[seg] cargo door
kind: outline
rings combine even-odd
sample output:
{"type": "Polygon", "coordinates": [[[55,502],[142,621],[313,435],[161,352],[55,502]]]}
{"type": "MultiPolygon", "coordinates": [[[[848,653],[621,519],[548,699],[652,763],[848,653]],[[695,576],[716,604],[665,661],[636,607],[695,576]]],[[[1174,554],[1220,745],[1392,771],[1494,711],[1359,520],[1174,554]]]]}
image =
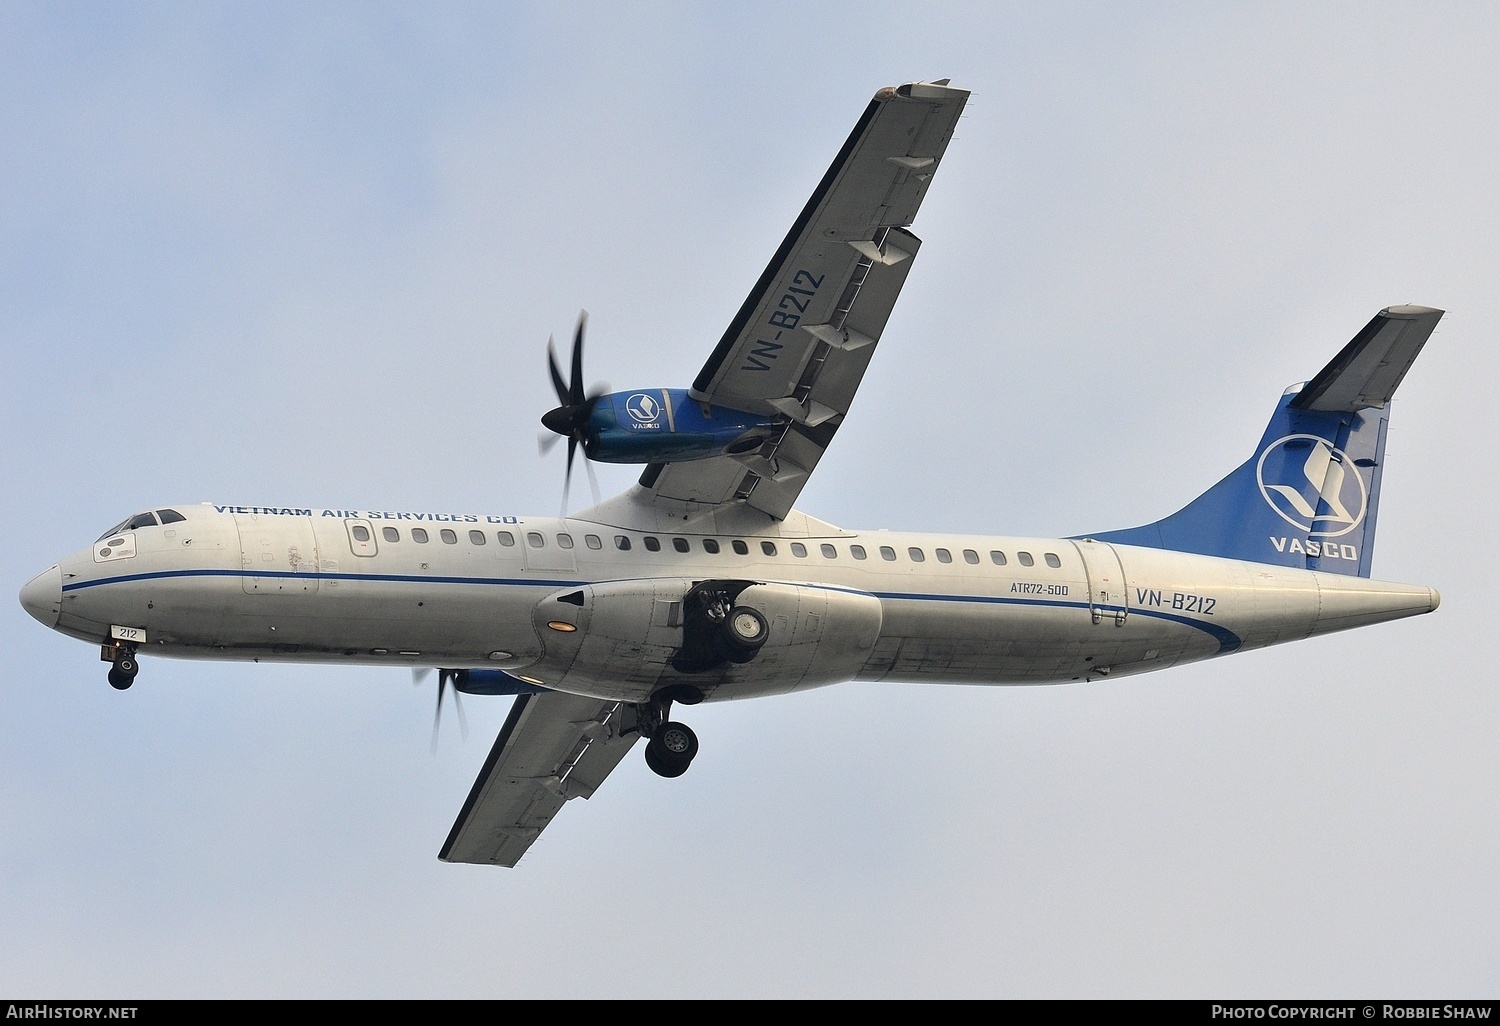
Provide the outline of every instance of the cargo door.
{"type": "Polygon", "coordinates": [[[317,592],[319,587],[317,546],[311,516],[235,513],[234,518],[239,536],[242,558],[242,588],[249,594],[308,594],[317,592]]]}
{"type": "Polygon", "coordinates": [[[1089,614],[1094,624],[1111,623],[1121,627],[1128,617],[1128,592],[1123,566],[1114,547],[1107,543],[1085,539],[1072,542],[1082,560],[1088,584],[1088,604],[1089,614]]]}

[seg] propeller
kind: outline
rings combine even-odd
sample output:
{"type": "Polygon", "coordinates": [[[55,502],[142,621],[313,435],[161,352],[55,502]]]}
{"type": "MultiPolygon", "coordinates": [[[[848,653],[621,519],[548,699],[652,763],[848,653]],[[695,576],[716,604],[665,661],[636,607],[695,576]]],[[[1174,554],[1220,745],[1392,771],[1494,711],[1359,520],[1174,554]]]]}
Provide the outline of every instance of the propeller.
{"type": "MultiPolygon", "coordinates": [[[[598,499],[598,485],[591,465],[587,464],[589,453],[589,426],[594,407],[607,389],[598,387],[586,393],[583,384],[582,361],[583,345],[587,316],[586,311],[580,313],[573,344],[569,379],[565,382],[558,363],[553,339],[549,338],[547,348],[549,374],[560,405],[543,415],[541,424],[554,434],[568,439],[567,460],[562,510],[565,516],[573,464],[578,448],[583,447],[587,468],[596,503],[598,499]]],[[[558,439],[544,437],[539,447],[544,454],[558,439]]]]}
{"type": "MultiPolygon", "coordinates": [[[[458,677],[463,671],[447,669],[438,669],[438,685],[431,746],[433,753],[437,750],[438,735],[444,695],[449,684],[453,684],[453,701],[459,717],[462,738],[467,739],[467,723],[460,699],[457,684],[458,677]]],[[[413,684],[420,684],[424,682],[427,675],[431,672],[430,668],[413,668],[413,684]]]]}

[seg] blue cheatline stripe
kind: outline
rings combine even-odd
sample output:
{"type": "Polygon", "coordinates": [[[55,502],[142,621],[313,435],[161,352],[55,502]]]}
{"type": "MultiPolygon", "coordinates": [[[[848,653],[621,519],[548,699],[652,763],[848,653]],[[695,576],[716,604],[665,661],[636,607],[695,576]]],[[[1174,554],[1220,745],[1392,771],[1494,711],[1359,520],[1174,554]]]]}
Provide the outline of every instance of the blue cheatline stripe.
{"type": "MultiPolygon", "coordinates": [[[[1162,611],[1116,606],[1098,606],[1101,614],[1108,615],[1123,611],[1130,616],[1142,616],[1164,620],[1200,630],[1214,638],[1220,645],[1218,654],[1227,654],[1241,647],[1243,639],[1220,625],[1162,611]]],[[[973,603],[1078,609],[1087,612],[1092,608],[1088,603],[1043,599],[950,595],[930,595],[919,593],[874,593],[878,598],[917,601],[967,602],[973,603]]]]}
{"type": "Polygon", "coordinates": [[[522,579],[419,575],[331,573],[325,572],[303,574],[283,571],[257,572],[237,570],[200,569],[153,572],[65,584],[63,590],[67,592],[114,584],[174,578],[267,578],[326,581],[372,581],[402,583],[433,583],[479,585],[511,585],[556,587],[579,586],[589,583],[572,580],[522,579]]]}
{"type": "MultiPolygon", "coordinates": [[[[561,580],[384,574],[326,573],[304,574],[282,571],[267,572],[221,569],[199,569],[152,572],[64,584],[63,592],[76,591],[114,584],[177,578],[269,578],[329,581],[362,581],[395,583],[543,587],[582,587],[604,582],[561,580]]],[[[884,592],[866,592],[844,587],[806,584],[810,587],[826,587],[830,590],[872,595],[878,599],[926,602],[947,602],[1077,609],[1086,612],[1092,609],[1088,603],[1045,599],[943,594],[884,592]]],[[[1243,640],[1229,630],[1218,625],[1162,611],[1101,605],[1100,611],[1107,616],[1123,610],[1129,615],[1144,616],[1169,621],[1202,631],[1219,642],[1219,655],[1233,652],[1241,646],[1243,640]]]]}

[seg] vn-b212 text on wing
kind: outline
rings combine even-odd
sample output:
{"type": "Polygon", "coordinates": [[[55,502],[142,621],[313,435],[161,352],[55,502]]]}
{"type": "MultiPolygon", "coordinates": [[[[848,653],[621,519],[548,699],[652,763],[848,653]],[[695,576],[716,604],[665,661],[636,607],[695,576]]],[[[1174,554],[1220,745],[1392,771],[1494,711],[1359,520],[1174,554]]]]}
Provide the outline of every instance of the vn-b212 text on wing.
{"type": "Polygon", "coordinates": [[[969,95],[940,81],[882,89],[875,96],[694,382],[691,397],[714,406],[785,417],[785,427],[756,450],[699,461],[650,464],[640,482],[657,500],[685,506],[684,514],[739,501],[778,520],[787,514],[848,409],[921,243],[906,227],[912,223],[969,95]]]}

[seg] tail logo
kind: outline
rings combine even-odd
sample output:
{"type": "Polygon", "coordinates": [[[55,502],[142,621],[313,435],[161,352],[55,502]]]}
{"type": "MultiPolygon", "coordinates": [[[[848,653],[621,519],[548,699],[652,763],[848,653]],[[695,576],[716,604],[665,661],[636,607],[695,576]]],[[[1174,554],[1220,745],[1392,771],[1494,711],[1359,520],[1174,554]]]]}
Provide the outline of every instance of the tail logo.
{"type": "Polygon", "coordinates": [[[1263,499],[1281,518],[1312,537],[1336,537],[1350,533],[1361,524],[1367,512],[1368,494],[1364,479],[1349,456],[1316,435],[1297,434],[1285,436],[1267,446],[1257,461],[1256,476],[1263,499]]]}

